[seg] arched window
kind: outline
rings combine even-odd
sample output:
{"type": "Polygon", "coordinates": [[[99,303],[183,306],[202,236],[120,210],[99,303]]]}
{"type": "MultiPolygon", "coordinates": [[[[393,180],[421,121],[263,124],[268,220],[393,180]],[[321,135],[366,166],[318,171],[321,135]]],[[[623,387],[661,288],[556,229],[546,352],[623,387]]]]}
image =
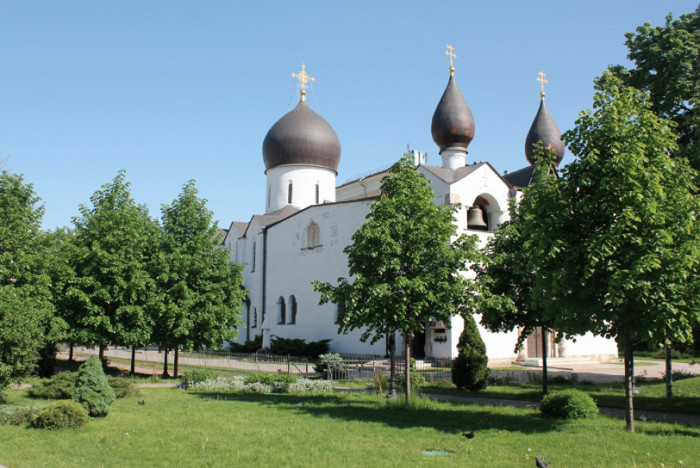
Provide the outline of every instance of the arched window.
{"type": "Polygon", "coordinates": [[[278,300],[278,324],[285,324],[286,322],[286,307],[284,298],[280,296],[278,300]]]}
{"type": "Polygon", "coordinates": [[[318,204],[319,204],[320,200],[320,186],[318,182],[315,185],[315,203],[318,204]]]}
{"type": "Polygon", "coordinates": [[[293,184],[290,180],[288,187],[288,203],[291,204],[292,202],[293,188],[293,184]]]}
{"type": "Polygon", "coordinates": [[[489,231],[489,216],[488,212],[489,208],[489,202],[480,196],[478,196],[474,201],[473,206],[467,211],[467,228],[471,230],[476,230],[489,231]]]}
{"type": "Polygon", "coordinates": [[[252,317],[251,328],[256,328],[257,326],[257,310],[254,306],[253,308],[253,312],[252,317]]]}
{"type": "Polygon", "coordinates": [[[289,299],[290,311],[290,319],[288,323],[288,324],[293,325],[291,324],[296,324],[297,308],[297,303],[296,299],[294,295],[291,295],[289,299]]]}
{"type": "Polygon", "coordinates": [[[341,302],[337,304],[335,323],[336,324],[341,324],[345,315],[346,311],[346,306],[345,302],[341,302]]]}
{"type": "Polygon", "coordinates": [[[315,222],[311,221],[306,229],[306,248],[310,249],[321,246],[320,237],[320,228],[315,222]]]}

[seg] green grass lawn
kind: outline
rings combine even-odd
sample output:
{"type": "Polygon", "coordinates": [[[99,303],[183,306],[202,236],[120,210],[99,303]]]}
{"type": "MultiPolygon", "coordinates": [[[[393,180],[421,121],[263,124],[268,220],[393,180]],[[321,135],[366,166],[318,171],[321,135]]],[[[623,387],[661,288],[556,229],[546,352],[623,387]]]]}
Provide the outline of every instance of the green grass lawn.
{"type": "MultiPolygon", "coordinates": [[[[553,467],[603,466],[608,467],[655,466],[700,466],[700,428],[660,423],[637,423],[638,434],[625,433],[624,421],[602,416],[592,420],[562,423],[542,418],[535,410],[429,402],[424,400],[413,409],[390,407],[380,396],[365,394],[337,394],[322,396],[202,394],[170,388],[140,388],[140,396],[118,399],[107,418],[91,420],[85,428],[52,431],[12,426],[0,426],[0,463],[15,468],[41,466],[61,467],[196,466],[287,466],[295,467],[456,466],[512,467],[533,466],[535,455],[551,462],[553,467]],[[427,450],[438,450],[449,454],[440,456],[423,455],[427,450]],[[469,441],[459,433],[475,430],[475,437],[469,441]]],[[[23,401],[22,390],[9,391],[8,398],[23,401]]]]}

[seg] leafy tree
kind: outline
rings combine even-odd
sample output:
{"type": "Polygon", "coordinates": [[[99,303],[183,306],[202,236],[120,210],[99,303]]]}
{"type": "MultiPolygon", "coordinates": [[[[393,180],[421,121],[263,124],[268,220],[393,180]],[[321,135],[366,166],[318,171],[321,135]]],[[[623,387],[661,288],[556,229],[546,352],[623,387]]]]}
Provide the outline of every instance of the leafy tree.
{"type": "Polygon", "coordinates": [[[90,416],[97,417],[105,416],[109,413],[112,404],[116,398],[115,393],[103,371],[100,360],[92,354],[80,367],[77,374],[72,392],[72,399],[81,405],[86,409],[90,416]]]}
{"type": "Polygon", "coordinates": [[[31,184],[25,184],[22,177],[3,171],[0,175],[0,389],[32,372],[40,357],[39,352],[45,345],[47,332],[60,334],[62,324],[55,319],[51,290],[51,281],[47,272],[47,260],[43,233],[39,230],[44,207],[37,205],[40,199],[36,195],[31,184]]]}
{"type": "Polygon", "coordinates": [[[695,169],[700,169],[700,95],[700,7],[694,12],[682,15],[677,20],[669,13],[664,26],[653,27],[649,22],[638,27],[634,33],[625,33],[626,43],[629,50],[628,57],[635,65],[628,70],[621,66],[612,68],[629,85],[649,93],[652,110],[658,115],[676,122],[675,131],[679,147],[676,153],[687,158],[695,169]]]}
{"type": "MultiPolygon", "coordinates": [[[[405,359],[409,362],[411,337],[414,332],[424,329],[425,322],[433,318],[448,322],[452,315],[461,310],[470,310],[473,289],[473,283],[462,274],[477,257],[476,237],[461,236],[451,242],[457,233],[453,221],[454,207],[433,204],[434,194],[426,179],[420,175],[410,157],[405,155],[389,169],[389,176],[383,179],[381,186],[382,194],[372,206],[365,222],[352,236],[353,243],[345,248],[351,279],[339,278],[337,286],[315,281],[314,288],[321,293],[320,303],[332,302],[345,304],[345,314],[339,326],[339,332],[345,333],[362,328],[361,340],[375,342],[387,335],[392,336],[397,332],[403,333],[405,359]]],[[[410,372],[406,372],[406,401],[411,402],[410,372]]]]}
{"type": "MultiPolygon", "coordinates": [[[[196,349],[206,346],[219,346],[225,341],[235,337],[237,332],[236,328],[241,324],[240,311],[246,292],[242,287],[242,267],[229,261],[229,250],[217,248],[220,241],[217,225],[212,219],[213,213],[206,208],[206,200],[197,197],[196,183],[192,180],[183,186],[181,193],[171,204],[162,206],[162,231],[160,253],[158,264],[158,287],[162,295],[154,312],[154,325],[153,342],[166,352],[163,375],[167,375],[167,350],[196,349]]],[[[177,363],[175,370],[177,376],[177,363]]]]}
{"type": "Polygon", "coordinates": [[[105,185],[91,197],[91,206],[80,205],[81,216],[72,219],[75,226],[70,248],[70,265],[75,273],[66,286],[65,307],[72,311],[70,320],[76,342],[86,345],[98,345],[100,349],[100,358],[104,361],[103,349],[110,343],[129,346],[146,345],[149,341],[152,327],[150,309],[153,305],[155,282],[150,273],[150,266],[153,254],[157,249],[157,224],[148,214],[146,207],[135,203],[130,193],[130,184],[126,183],[124,171],[120,171],[111,183],[105,185]]]}
{"type": "Polygon", "coordinates": [[[476,322],[472,315],[465,315],[465,328],[460,336],[457,347],[458,351],[458,357],[453,361],[452,372],[452,377],[453,383],[459,388],[475,391],[482,390],[487,386],[489,377],[488,358],[486,354],[486,347],[483,340],[480,336],[476,322]]]}
{"type": "Polygon", "coordinates": [[[548,333],[554,332],[554,317],[547,315],[544,307],[538,305],[543,302],[548,302],[553,306],[555,298],[548,294],[549,289],[538,289],[545,296],[538,298],[532,297],[537,282],[542,281],[541,272],[543,266],[557,259],[556,245],[550,245],[551,233],[560,232],[560,214],[563,209],[558,177],[552,169],[551,158],[547,158],[540,143],[536,150],[536,183],[526,188],[519,203],[512,202],[510,208],[510,220],[501,224],[487,244],[482,263],[475,266],[480,292],[478,296],[479,310],[482,314],[481,323],[493,332],[508,332],[518,327],[519,333],[515,351],[520,349],[528,336],[538,328],[542,328],[542,366],[543,370],[542,389],[543,396],[548,393],[547,350],[548,333]]]}
{"type": "MultiPolygon", "coordinates": [[[[700,260],[697,187],[692,183],[697,175],[683,158],[672,158],[668,155],[677,149],[676,138],[667,121],[654,114],[647,94],[626,86],[617,78],[607,72],[596,81],[593,111],[585,111],[577,120],[575,129],[564,133],[564,139],[578,159],[566,168],[563,195],[568,209],[562,211],[563,227],[555,245],[559,260],[557,268],[547,267],[541,276],[546,279],[537,287],[548,290],[564,313],[560,315],[565,330],[591,331],[617,340],[624,349],[627,429],[634,431],[633,406],[633,342],[642,337],[663,340],[669,338],[682,342],[690,338],[691,327],[698,319],[698,272],[700,260]]],[[[550,313],[555,314],[555,308],[550,305],[550,313]]]]}

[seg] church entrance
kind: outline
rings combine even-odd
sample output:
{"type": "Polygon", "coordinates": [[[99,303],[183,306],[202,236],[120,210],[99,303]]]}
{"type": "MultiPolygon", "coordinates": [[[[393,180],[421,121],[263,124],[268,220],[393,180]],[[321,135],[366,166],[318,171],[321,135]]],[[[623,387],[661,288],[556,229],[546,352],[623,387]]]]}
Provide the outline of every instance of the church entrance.
{"type": "Polygon", "coordinates": [[[541,327],[537,327],[532,334],[528,337],[526,342],[527,350],[527,358],[539,358],[543,357],[542,342],[542,333],[546,333],[547,347],[547,357],[556,357],[556,349],[554,341],[554,337],[552,333],[544,332],[541,327]]]}
{"type": "Polygon", "coordinates": [[[425,358],[425,349],[426,335],[424,330],[420,332],[415,332],[413,336],[411,348],[411,357],[417,359],[421,359],[425,358]]]}

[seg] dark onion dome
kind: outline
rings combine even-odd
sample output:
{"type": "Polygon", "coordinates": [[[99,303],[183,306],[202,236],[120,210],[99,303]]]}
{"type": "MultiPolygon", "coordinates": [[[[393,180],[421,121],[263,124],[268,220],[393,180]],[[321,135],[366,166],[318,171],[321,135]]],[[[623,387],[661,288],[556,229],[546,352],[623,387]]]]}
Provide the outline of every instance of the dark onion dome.
{"type": "Polygon", "coordinates": [[[451,72],[447,86],[437,107],[433,116],[431,128],[432,137],[434,141],[438,146],[441,152],[446,149],[451,148],[461,148],[465,150],[473,139],[475,128],[474,120],[472,113],[456,83],[451,72]]]}
{"type": "Polygon", "coordinates": [[[547,153],[555,152],[555,166],[558,166],[562,161],[565,149],[565,145],[561,138],[561,134],[556,124],[548,111],[542,96],[538,111],[528,133],[525,144],[525,152],[527,160],[530,164],[534,164],[533,152],[535,144],[540,140],[547,153]]]}
{"type": "Polygon", "coordinates": [[[283,165],[309,165],[325,167],[336,171],[339,163],[341,150],[340,143],[336,133],[324,119],[307,106],[306,102],[303,96],[296,108],[286,114],[275,123],[268,132],[263,143],[263,153],[266,170],[283,165]]]}

